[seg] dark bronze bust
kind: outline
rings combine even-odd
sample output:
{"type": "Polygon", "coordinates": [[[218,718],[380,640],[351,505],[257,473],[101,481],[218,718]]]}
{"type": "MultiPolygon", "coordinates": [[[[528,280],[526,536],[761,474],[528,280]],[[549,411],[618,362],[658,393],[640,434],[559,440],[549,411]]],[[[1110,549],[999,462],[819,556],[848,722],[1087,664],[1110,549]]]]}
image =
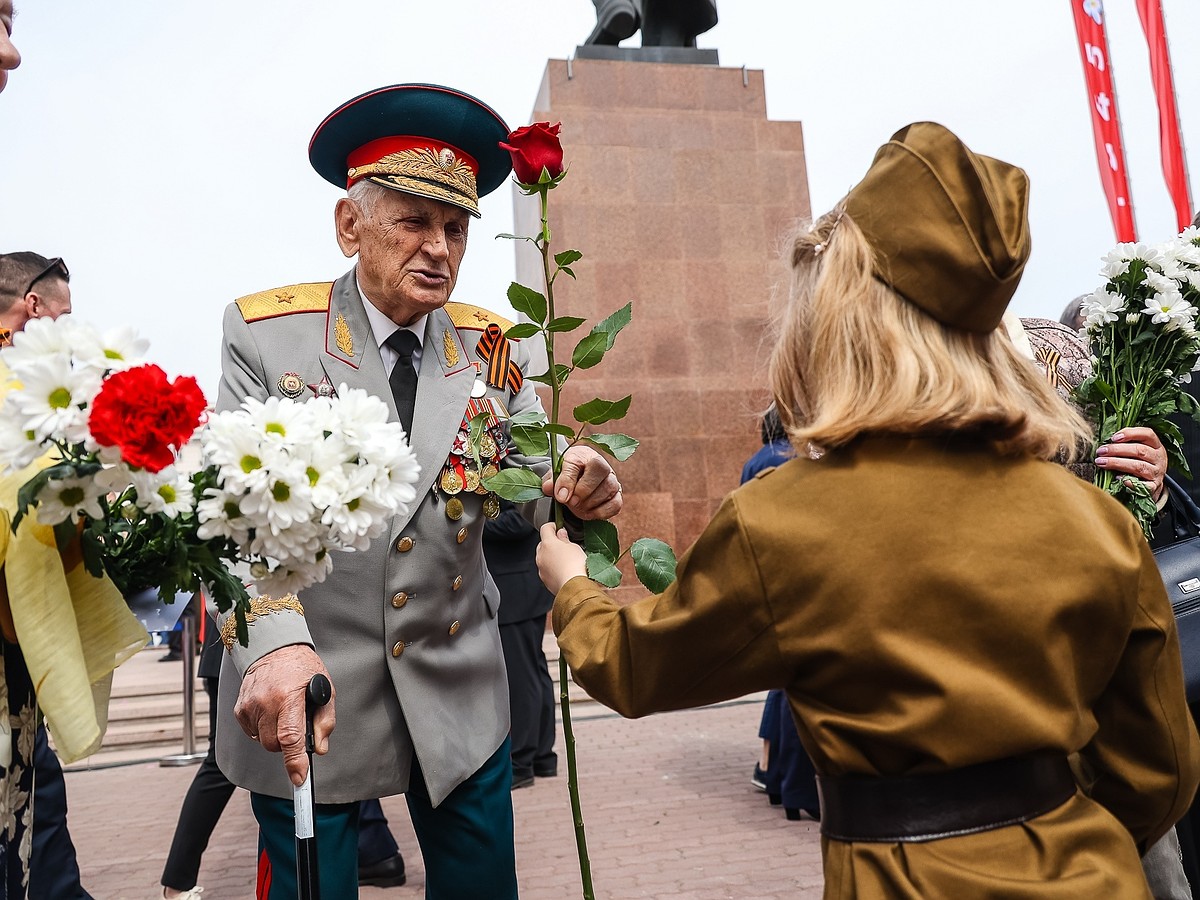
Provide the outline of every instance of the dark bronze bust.
{"type": "Polygon", "coordinates": [[[706,32],[717,23],[716,0],[592,0],[597,12],[597,24],[584,45],[615,45],[642,29],[642,47],[666,47],[695,48],[697,35],[706,32]]]}

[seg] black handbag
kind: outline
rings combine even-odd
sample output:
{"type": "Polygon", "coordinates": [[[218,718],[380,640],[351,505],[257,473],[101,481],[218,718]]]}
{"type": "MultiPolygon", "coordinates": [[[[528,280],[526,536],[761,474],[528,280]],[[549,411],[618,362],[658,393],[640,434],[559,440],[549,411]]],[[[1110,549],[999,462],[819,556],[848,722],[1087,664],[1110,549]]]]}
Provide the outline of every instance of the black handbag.
{"type": "Polygon", "coordinates": [[[1183,665],[1187,699],[1190,704],[1200,700],[1200,509],[1182,486],[1169,477],[1166,480],[1170,496],[1175,542],[1153,551],[1175,616],[1183,665]]]}

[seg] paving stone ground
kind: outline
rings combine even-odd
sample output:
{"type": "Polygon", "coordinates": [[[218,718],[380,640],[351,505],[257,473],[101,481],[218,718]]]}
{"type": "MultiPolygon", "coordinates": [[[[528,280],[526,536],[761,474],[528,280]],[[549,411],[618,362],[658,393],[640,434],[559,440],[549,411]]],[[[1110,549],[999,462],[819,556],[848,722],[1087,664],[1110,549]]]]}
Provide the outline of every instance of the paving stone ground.
{"type": "MultiPolygon", "coordinates": [[[[582,802],[597,899],[672,898],[691,900],[818,900],[822,891],[819,837],[815,822],[790,822],[748,783],[757,751],[761,701],[754,699],[697,710],[663,714],[632,722],[606,713],[576,723],[582,802]]],[[[159,877],[180,804],[195,769],[141,764],[67,773],[70,824],[86,887],[97,900],[146,900],[158,896],[159,877]]],[[[513,792],[521,900],[570,900],[581,896],[565,776],[513,792]]],[[[205,900],[251,900],[253,892],[256,831],[246,793],[238,790],[213,836],[200,871],[205,900]]],[[[409,884],[394,889],[363,889],[362,900],[410,900],[424,896],[423,866],[402,797],[382,801],[408,866],[409,884]]]]}

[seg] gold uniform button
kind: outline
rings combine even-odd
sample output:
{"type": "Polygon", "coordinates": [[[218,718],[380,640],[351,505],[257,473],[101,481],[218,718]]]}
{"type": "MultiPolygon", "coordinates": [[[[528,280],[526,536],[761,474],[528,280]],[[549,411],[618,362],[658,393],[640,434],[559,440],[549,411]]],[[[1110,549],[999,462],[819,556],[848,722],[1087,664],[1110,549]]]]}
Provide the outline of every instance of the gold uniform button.
{"type": "Polygon", "coordinates": [[[459,544],[464,542],[468,534],[468,529],[465,527],[459,529],[456,535],[456,539],[459,544]]]}
{"type": "Polygon", "coordinates": [[[449,627],[449,634],[452,636],[457,634],[461,627],[461,623],[456,619],[449,627]]]}
{"type": "Polygon", "coordinates": [[[404,653],[405,646],[402,641],[397,641],[394,645],[391,652],[393,657],[398,658],[404,653]]]}
{"type": "Polygon", "coordinates": [[[452,583],[452,590],[456,591],[460,589],[463,583],[463,579],[461,575],[455,577],[452,583]]]}
{"type": "Polygon", "coordinates": [[[400,591],[394,595],[391,601],[393,607],[397,609],[404,607],[408,600],[409,596],[406,592],[400,591]]]}
{"type": "Polygon", "coordinates": [[[397,542],[396,547],[399,552],[408,552],[414,547],[414,540],[408,536],[402,536],[397,542]]]}

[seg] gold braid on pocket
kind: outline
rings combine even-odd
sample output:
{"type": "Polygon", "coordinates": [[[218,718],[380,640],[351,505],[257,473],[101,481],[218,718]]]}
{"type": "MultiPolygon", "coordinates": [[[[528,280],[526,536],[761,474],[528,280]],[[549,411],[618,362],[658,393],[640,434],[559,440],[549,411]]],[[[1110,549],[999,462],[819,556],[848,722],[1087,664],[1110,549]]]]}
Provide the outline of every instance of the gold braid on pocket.
{"type": "MultiPolygon", "coordinates": [[[[261,618],[274,613],[286,611],[291,611],[303,616],[304,612],[302,605],[296,596],[291,593],[279,598],[265,597],[261,596],[253,599],[245,618],[248,626],[261,618]]],[[[231,651],[236,640],[236,616],[231,613],[222,626],[220,632],[220,639],[227,650],[231,651]]]]}

